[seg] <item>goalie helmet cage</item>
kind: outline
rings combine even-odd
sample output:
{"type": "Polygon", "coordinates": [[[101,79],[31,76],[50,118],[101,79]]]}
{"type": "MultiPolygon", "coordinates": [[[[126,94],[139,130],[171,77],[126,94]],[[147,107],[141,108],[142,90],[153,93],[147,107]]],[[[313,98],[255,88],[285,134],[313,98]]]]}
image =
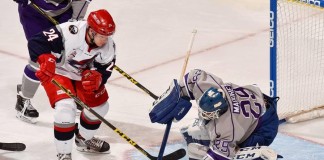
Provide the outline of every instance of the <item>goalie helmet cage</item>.
{"type": "Polygon", "coordinates": [[[324,0],[270,0],[270,95],[273,97],[277,96],[281,98],[278,102],[278,113],[280,120],[284,119],[288,122],[294,122],[317,118],[324,115],[324,28],[324,0]]]}

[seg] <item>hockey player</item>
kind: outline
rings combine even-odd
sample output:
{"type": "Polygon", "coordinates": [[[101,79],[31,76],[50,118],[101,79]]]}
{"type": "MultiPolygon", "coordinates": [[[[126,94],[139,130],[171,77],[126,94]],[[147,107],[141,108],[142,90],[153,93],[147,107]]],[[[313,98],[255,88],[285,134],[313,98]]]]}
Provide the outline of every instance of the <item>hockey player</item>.
{"type": "Polygon", "coordinates": [[[50,80],[54,79],[60,83],[77,96],[86,104],[103,117],[107,114],[109,108],[107,91],[104,85],[111,75],[115,62],[115,44],[112,38],[115,30],[115,24],[110,14],[105,10],[99,10],[90,13],[86,21],[67,22],[45,30],[31,37],[28,42],[28,46],[31,62],[38,63],[40,67],[36,74],[45,90],[49,99],[51,106],[55,109],[54,118],[54,131],[55,143],[58,154],[57,153],[58,160],[71,160],[72,140],[76,129],[76,136],[75,141],[78,150],[99,153],[109,152],[110,147],[108,143],[100,139],[94,137],[95,131],[99,128],[101,121],[87,110],[81,112],[79,129],[75,125],[76,103],[67,95],[53,84],[50,80]]]}
{"type": "Polygon", "coordinates": [[[189,155],[190,159],[218,160],[235,159],[251,159],[263,157],[270,159],[277,159],[277,155],[269,146],[276,136],[278,129],[279,122],[276,110],[276,105],[277,99],[269,97],[261,92],[259,88],[254,85],[241,86],[231,83],[225,83],[218,77],[202,70],[197,69],[191,71],[185,75],[183,81],[178,82],[174,80],[167,91],[157,100],[153,104],[153,108],[150,114],[151,121],[164,124],[172,120],[180,121],[189,110],[191,106],[190,100],[196,100],[198,107],[198,118],[192,125],[181,128],[181,132],[187,142],[189,155]]]}
{"type": "MultiPolygon", "coordinates": [[[[36,118],[40,115],[37,111],[32,105],[30,101],[34,96],[40,83],[38,79],[35,75],[36,68],[34,66],[39,67],[29,60],[29,64],[25,67],[23,76],[22,80],[22,84],[17,85],[17,100],[15,108],[17,111],[17,118],[32,123],[36,123],[36,118]]],[[[32,2],[41,8],[48,15],[52,17],[60,23],[66,22],[69,20],[71,21],[83,19],[87,9],[88,3],[92,0],[33,0],[32,2]]],[[[20,21],[23,27],[26,39],[29,40],[33,35],[55,25],[52,23],[30,6],[30,0],[13,0],[18,3],[18,9],[19,13],[20,21]]]]}

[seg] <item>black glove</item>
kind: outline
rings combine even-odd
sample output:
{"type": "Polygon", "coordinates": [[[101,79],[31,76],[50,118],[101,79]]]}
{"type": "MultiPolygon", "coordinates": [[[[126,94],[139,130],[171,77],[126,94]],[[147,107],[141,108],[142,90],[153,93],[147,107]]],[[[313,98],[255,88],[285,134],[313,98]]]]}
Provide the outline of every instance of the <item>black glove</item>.
{"type": "Polygon", "coordinates": [[[22,4],[24,6],[28,5],[29,1],[30,0],[12,0],[19,4],[22,4]]]}

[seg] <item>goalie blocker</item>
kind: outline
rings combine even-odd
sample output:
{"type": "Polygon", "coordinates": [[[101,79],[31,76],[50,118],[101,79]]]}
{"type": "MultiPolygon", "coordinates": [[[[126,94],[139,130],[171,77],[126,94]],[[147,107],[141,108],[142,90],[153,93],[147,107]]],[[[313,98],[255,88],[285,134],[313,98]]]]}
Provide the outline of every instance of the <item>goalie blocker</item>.
{"type": "Polygon", "coordinates": [[[178,84],[177,80],[174,79],[171,83],[169,87],[157,100],[153,102],[153,108],[149,114],[152,123],[158,122],[157,123],[165,124],[172,120],[174,121],[178,121],[182,119],[188,112],[190,109],[192,105],[190,101],[189,97],[181,97],[180,94],[180,87],[178,84]]]}

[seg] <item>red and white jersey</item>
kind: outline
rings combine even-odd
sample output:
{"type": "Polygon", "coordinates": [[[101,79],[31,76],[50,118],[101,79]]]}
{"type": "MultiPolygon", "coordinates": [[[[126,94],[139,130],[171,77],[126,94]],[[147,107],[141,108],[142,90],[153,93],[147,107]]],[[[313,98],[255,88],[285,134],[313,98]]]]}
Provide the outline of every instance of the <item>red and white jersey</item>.
{"type": "Polygon", "coordinates": [[[73,80],[81,80],[81,74],[84,70],[89,69],[94,69],[98,71],[102,74],[103,78],[103,82],[105,82],[111,74],[112,68],[114,65],[116,56],[115,53],[115,43],[110,35],[106,44],[100,47],[95,48],[91,48],[85,39],[88,25],[86,21],[77,21],[75,22],[68,22],[60,24],[54,27],[48,29],[32,37],[28,42],[28,46],[31,60],[37,62],[38,57],[42,54],[53,54],[56,58],[56,74],[62,75],[69,78],[73,80]]]}
{"type": "Polygon", "coordinates": [[[84,69],[90,69],[94,67],[93,64],[94,61],[101,64],[107,64],[112,61],[115,57],[115,49],[113,39],[109,36],[108,41],[104,46],[98,48],[90,49],[85,39],[86,33],[87,25],[86,21],[79,21],[77,22],[68,22],[57,26],[57,29],[61,32],[63,39],[62,39],[64,46],[64,50],[60,55],[61,60],[57,65],[56,73],[70,78],[74,80],[81,80],[81,74],[84,69]]]}

